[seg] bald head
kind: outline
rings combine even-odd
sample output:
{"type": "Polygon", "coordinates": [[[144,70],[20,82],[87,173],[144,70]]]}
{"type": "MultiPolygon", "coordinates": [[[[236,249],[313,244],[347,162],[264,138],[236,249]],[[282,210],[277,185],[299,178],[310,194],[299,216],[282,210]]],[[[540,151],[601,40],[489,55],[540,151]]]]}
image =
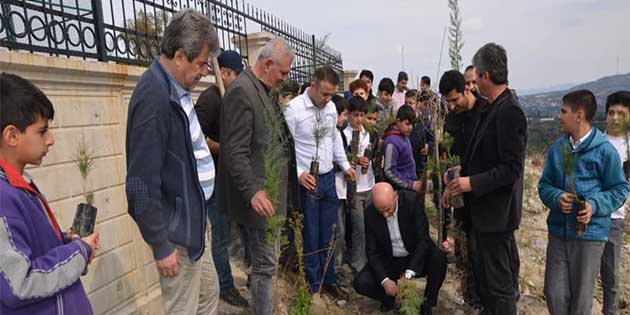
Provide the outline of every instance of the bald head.
{"type": "Polygon", "coordinates": [[[389,183],[382,182],[377,184],[373,187],[372,194],[372,201],[374,206],[383,216],[388,217],[394,213],[397,200],[397,193],[389,183]]]}

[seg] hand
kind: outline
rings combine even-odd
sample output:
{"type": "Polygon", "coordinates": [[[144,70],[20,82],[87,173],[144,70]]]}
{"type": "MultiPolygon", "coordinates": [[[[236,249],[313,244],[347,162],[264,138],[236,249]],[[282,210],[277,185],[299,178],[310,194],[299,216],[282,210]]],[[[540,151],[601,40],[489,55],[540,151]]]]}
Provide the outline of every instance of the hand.
{"type": "Polygon", "coordinates": [[[387,278],[383,284],[386,294],[392,297],[396,297],[398,293],[398,285],[393,281],[387,278]]]}
{"type": "Polygon", "coordinates": [[[428,144],[425,144],[423,148],[420,150],[420,154],[425,156],[428,155],[429,151],[429,147],[428,144]]]}
{"type": "Polygon", "coordinates": [[[72,240],[76,238],[80,238],[80,236],[71,229],[73,228],[71,228],[64,232],[63,233],[64,235],[67,240],[72,240]]]}
{"type": "Polygon", "coordinates": [[[177,248],[176,247],[170,255],[163,259],[156,261],[156,266],[160,274],[165,277],[173,277],[177,275],[180,267],[179,256],[177,248]]]}
{"type": "Polygon", "coordinates": [[[450,190],[446,187],[441,197],[442,199],[442,207],[445,208],[450,208],[451,206],[451,194],[450,190]]]}
{"type": "Polygon", "coordinates": [[[220,148],[220,143],[212,140],[208,137],[205,138],[205,139],[211,153],[214,154],[219,154],[220,148]]]}
{"type": "Polygon", "coordinates": [[[568,193],[563,193],[560,197],[559,199],[560,209],[564,214],[570,214],[572,210],[573,206],[573,195],[568,193]]]}
{"type": "Polygon", "coordinates": [[[590,222],[592,215],[592,206],[587,202],[585,202],[585,209],[582,210],[578,212],[577,221],[583,223],[583,224],[587,224],[590,222]]]}
{"type": "Polygon", "coordinates": [[[454,243],[453,239],[449,237],[447,237],[447,239],[440,244],[439,248],[443,251],[449,253],[447,252],[452,252],[454,249],[453,245],[454,243]]]}
{"type": "Polygon", "coordinates": [[[345,171],[346,177],[349,181],[356,181],[356,173],[354,169],[355,168],[350,168],[345,171]]]}
{"type": "Polygon", "coordinates": [[[414,181],[412,184],[412,190],[416,191],[416,192],[420,193],[422,188],[422,182],[420,181],[414,181]]]}
{"type": "Polygon", "coordinates": [[[252,198],[250,202],[252,207],[257,213],[258,215],[263,216],[267,216],[269,217],[274,215],[275,211],[271,202],[268,198],[265,191],[260,190],[252,198]]]}
{"type": "Polygon", "coordinates": [[[358,164],[363,168],[367,168],[369,166],[369,162],[370,162],[369,158],[365,157],[359,157],[358,160],[358,164]]]}
{"type": "Polygon", "coordinates": [[[310,191],[314,191],[316,184],[316,180],[314,176],[307,172],[303,172],[300,176],[298,180],[299,184],[305,188],[310,191]]]}
{"type": "Polygon", "coordinates": [[[470,192],[472,189],[470,182],[470,177],[460,177],[449,182],[448,187],[448,188],[451,192],[451,196],[456,196],[466,192],[470,192]]]}
{"type": "Polygon", "coordinates": [[[101,248],[100,247],[100,240],[98,231],[93,233],[81,239],[89,245],[92,251],[92,253],[88,261],[88,264],[91,263],[96,255],[96,251],[101,248]]]}
{"type": "Polygon", "coordinates": [[[448,175],[448,174],[450,170],[454,170],[456,172],[460,172],[461,174],[461,165],[458,165],[451,168],[447,169],[443,176],[443,181],[445,185],[449,185],[448,184],[450,181],[448,175]]]}

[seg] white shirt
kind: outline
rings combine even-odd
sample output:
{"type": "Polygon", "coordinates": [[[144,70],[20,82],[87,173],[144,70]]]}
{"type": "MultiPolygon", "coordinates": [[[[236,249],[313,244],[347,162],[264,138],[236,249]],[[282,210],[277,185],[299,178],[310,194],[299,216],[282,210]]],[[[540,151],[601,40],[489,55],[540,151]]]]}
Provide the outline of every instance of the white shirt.
{"type": "MultiPolygon", "coordinates": [[[[396,204],[396,209],[394,213],[390,216],[386,218],[386,220],[392,245],[393,257],[405,257],[409,255],[408,251],[405,249],[400,230],[398,220],[398,200],[396,204]]],[[[405,277],[409,279],[417,274],[413,270],[407,269],[405,272],[405,277]]],[[[381,286],[390,278],[386,277],[381,282],[381,286]]]]}
{"type": "Polygon", "coordinates": [[[593,130],[592,128],[591,128],[588,133],[577,141],[574,140],[572,136],[569,136],[569,142],[571,145],[573,150],[575,150],[581,144],[589,137],[593,130]]]}
{"type": "MultiPolygon", "coordinates": [[[[367,173],[363,174],[361,170],[361,166],[357,164],[355,167],[356,174],[357,188],[357,192],[363,192],[370,191],[373,187],[375,185],[375,181],[371,163],[371,160],[370,162],[367,173]]],[[[370,135],[365,128],[361,127],[361,131],[359,137],[359,144],[357,157],[363,157],[366,149],[371,148],[370,135]]],[[[349,124],[343,131],[347,140],[349,146],[352,139],[352,133],[353,129],[349,124]]]]}
{"type": "MultiPolygon", "coordinates": [[[[335,173],[335,183],[337,195],[339,200],[346,200],[347,196],[347,182],[345,177],[345,173],[341,171],[335,173]]],[[[339,133],[341,132],[337,127],[335,132],[339,133]]]]}
{"type": "Polygon", "coordinates": [[[297,167],[297,172],[298,176],[305,172],[309,171],[311,162],[316,155],[316,142],[313,133],[316,126],[316,120],[318,117],[321,122],[320,127],[324,135],[320,142],[318,150],[319,162],[319,174],[324,174],[330,172],[333,168],[333,162],[338,164],[342,169],[347,170],[351,168],[347,158],[343,145],[340,133],[336,131],[337,113],[335,105],[332,101],[327,103],[324,108],[318,109],[312,102],[308,94],[310,87],[302,94],[292,100],[284,111],[284,115],[289,129],[294,138],[297,167]]]}
{"type": "MultiPolygon", "coordinates": [[[[626,141],[623,136],[619,137],[613,136],[606,134],[606,136],[610,143],[614,146],[618,153],[623,166],[623,161],[626,161],[628,159],[627,154],[627,150],[626,141]]],[[[625,211],[626,203],[624,203],[619,209],[612,213],[611,218],[614,219],[625,219],[625,211]]]]}

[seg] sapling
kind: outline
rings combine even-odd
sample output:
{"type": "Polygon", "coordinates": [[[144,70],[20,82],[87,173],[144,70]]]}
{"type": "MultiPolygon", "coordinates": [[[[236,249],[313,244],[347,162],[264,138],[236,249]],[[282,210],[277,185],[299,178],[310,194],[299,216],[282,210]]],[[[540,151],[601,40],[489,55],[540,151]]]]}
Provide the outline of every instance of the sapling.
{"type": "Polygon", "coordinates": [[[77,207],[71,230],[75,233],[82,237],[89,235],[93,233],[96,220],[97,208],[93,207],[94,197],[94,193],[88,192],[87,187],[88,178],[94,167],[94,158],[93,153],[90,149],[84,137],[81,137],[76,146],[75,151],[72,157],[75,165],[79,171],[82,181],[82,192],[85,203],[80,203],[77,207]]]}
{"type": "MultiPolygon", "coordinates": [[[[567,179],[569,186],[567,191],[572,197],[572,211],[576,216],[576,237],[579,238],[583,235],[587,227],[588,226],[584,223],[577,221],[577,216],[579,212],[585,208],[585,201],[580,198],[577,194],[575,190],[575,185],[573,176],[578,156],[578,153],[570,149],[569,145],[562,146],[563,167],[564,173],[567,179]]],[[[568,214],[565,214],[565,220],[568,216],[568,214]]]]}

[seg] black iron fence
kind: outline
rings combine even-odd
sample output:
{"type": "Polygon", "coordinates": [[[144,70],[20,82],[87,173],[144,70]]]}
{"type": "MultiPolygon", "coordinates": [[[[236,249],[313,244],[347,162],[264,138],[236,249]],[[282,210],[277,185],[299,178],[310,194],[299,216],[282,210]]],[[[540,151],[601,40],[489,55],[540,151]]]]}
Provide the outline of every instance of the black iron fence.
{"type": "Polygon", "coordinates": [[[159,44],[163,30],[174,13],[182,9],[191,8],[208,16],[217,30],[222,49],[239,51],[247,63],[250,57],[247,42],[248,33],[263,31],[272,33],[287,40],[296,54],[290,77],[301,83],[309,80],[315,68],[322,65],[330,65],[341,74],[343,67],[341,54],[326,45],[323,40],[305,32],[264,11],[247,4],[242,0],[39,0],[0,0],[0,45],[11,50],[21,50],[70,58],[95,59],[104,62],[112,62],[145,66],[150,64],[159,51],[159,44]]]}

